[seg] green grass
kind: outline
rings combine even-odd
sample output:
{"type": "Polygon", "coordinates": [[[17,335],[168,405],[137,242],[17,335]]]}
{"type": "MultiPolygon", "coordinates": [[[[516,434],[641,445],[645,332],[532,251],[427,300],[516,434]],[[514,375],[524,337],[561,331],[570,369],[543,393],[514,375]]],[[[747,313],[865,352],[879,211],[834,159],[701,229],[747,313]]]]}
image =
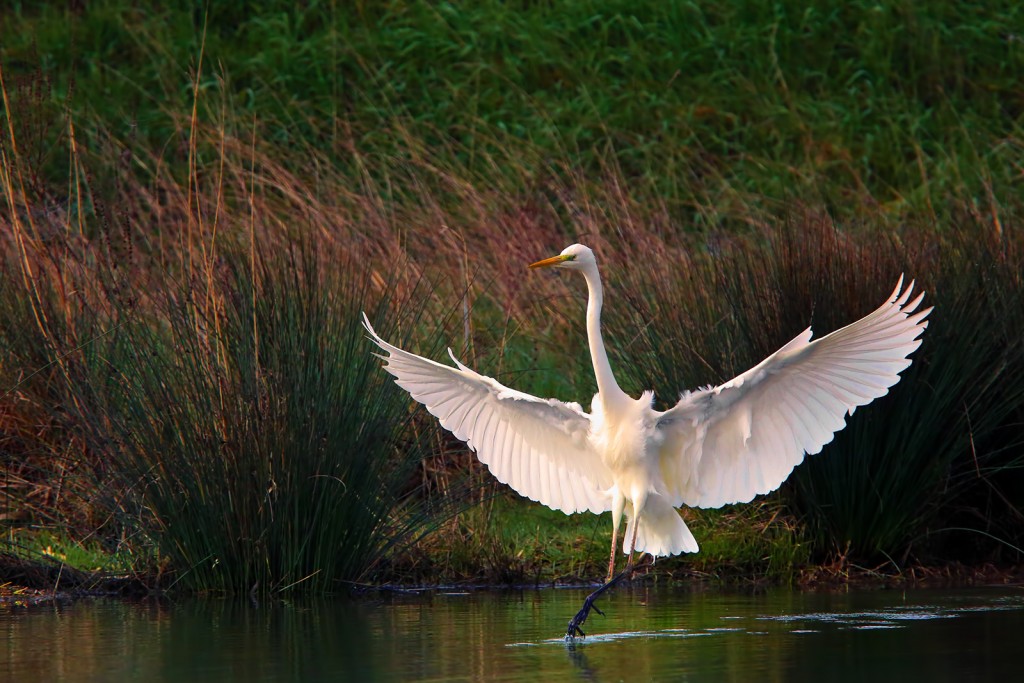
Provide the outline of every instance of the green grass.
{"type": "MultiPolygon", "coordinates": [[[[417,546],[400,555],[389,568],[391,581],[408,584],[440,584],[541,585],[588,583],[602,579],[607,572],[611,533],[611,513],[567,515],[522,498],[501,485],[496,493],[447,522],[417,546]]],[[[810,562],[811,548],[793,521],[777,504],[758,504],[711,511],[686,510],[686,520],[701,546],[698,554],[659,559],[652,570],[671,579],[716,581],[734,583],[754,582],[791,583],[810,562]]],[[[619,542],[616,563],[620,569],[626,564],[619,542]]]]}
{"type": "Polygon", "coordinates": [[[948,0],[915,7],[897,3],[758,2],[720,3],[605,2],[436,4],[409,0],[377,4],[256,2],[241,8],[214,5],[207,16],[188,3],[167,3],[157,12],[120,0],[103,0],[77,12],[58,5],[13,4],[3,11],[7,34],[2,53],[9,80],[34,74],[38,63],[53,82],[57,103],[69,96],[84,136],[97,124],[127,147],[173,149],[194,91],[217,93],[199,106],[224,125],[254,124],[262,138],[283,146],[318,140],[338,165],[360,165],[375,154],[403,154],[401,129],[442,157],[482,174],[524,159],[564,159],[587,174],[606,174],[610,166],[635,185],[647,185],[700,231],[742,224],[752,210],[774,212],[779,201],[796,200],[820,204],[842,217],[947,216],[955,206],[979,203],[984,211],[996,210],[1018,194],[1013,165],[1019,149],[1023,106],[1017,86],[1024,50],[1012,27],[1024,25],[1024,10],[1015,2],[987,3],[984,7],[948,0]]]}
{"type": "Polygon", "coordinates": [[[439,564],[452,580],[467,580],[518,585],[563,582],[571,583],[599,578],[606,569],[611,524],[609,515],[567,515],[503,491],[495,497],[453,519],[434,542],[443,547],[439,564]]]}
{"type": "Polygon", "coordinates": [[[65,564],[80,571],[108,575],[132,575],[140,571],[149,571],[155,563],[155,558],[136,556],[127,544],[115,547],[111,547],[97,539],[74,539],[63,533],[46,530],[13,533],[13,529],[9,531],[3,540],[7,549],[17,548],[22,557],[35,558],[55,564],[65,564]]]}

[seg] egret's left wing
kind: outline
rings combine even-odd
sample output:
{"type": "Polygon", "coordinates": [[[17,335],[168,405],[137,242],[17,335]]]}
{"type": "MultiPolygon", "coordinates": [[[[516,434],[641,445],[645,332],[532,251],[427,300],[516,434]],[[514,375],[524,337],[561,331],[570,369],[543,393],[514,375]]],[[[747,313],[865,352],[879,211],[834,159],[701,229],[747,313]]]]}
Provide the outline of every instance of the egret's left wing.
{"type": "Polygon", "coordinates": [[[567,404],[554,399],[543,399],[508,388],[491,378],[479,374],[461,363],[449,352],[457,367],[450,367],[395,347],[377,336],[364,313],[363,322],[373,341],[387,353],[385,369],[447,429],[470,446],[498,479],[526,497],[567,513],[589,510],[598,514],[610,509],[610,497],[604,492],[613,485],[611,474],[598,456],[587,446],[591,419],[577,404],[567,404]]]}
{"type": "Polygon", "coordinates": [[[657,428],[662,437],[660,467],[670,500],[677,506],[716,507],[731,503],[749,501],[756,495],[776,490],[806,454],[818,453],[845,424],[846,415],[886,393],[899,379],[899,373],[911,364],[908,356],[918,347],[930,308],[916,313],[924,294],[907,303],[914,283],[902,291],[903,278],[884,305],[858,321],[812,342],[810,327],[757,366],[720,386],[688,394],[658,419],[657,428]]]}

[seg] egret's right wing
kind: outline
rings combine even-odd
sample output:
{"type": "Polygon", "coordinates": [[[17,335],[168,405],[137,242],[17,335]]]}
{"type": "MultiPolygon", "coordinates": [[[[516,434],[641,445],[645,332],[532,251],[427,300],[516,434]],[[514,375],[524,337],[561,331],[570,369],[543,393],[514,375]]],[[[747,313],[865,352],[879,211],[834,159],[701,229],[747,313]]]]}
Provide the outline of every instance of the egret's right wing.
{"type": "Polygon", "coordinates": [[[519,493],[546,506],[569,513],[587,510],[598,513],[610,510],[610,497],[604,492],[613,485],[611,474],[596,454],[588,448],[590,417],[579,406],[550,399],[542,399],[508,388],[491,378],[478,374],[451,356],[457,367],[450,367],[395,347],[377,336],[364,313],[363,323],[375,343],[387,353],[385,369],[396,378],[396,383],[407,391],[457,437],[467,443],[498,480],[509,485],[519,493]]]}

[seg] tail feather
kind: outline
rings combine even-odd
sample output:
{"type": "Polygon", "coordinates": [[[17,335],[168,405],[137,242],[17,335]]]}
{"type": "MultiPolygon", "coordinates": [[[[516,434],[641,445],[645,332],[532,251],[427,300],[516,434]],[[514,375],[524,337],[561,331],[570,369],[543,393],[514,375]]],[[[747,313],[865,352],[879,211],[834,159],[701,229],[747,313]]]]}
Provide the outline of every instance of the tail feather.
{"type": "MultiPolygon", "coordinates": [[[[657,494],[650,494],[639,515],[639,527],[637,531],[635,550],[648,553],[656,557],[675,555],[685,552],[696,553],[699,549],[697,542],[678,512],[665,498],[657,494]]],[[[629,518],[623,542],[623,552],[628,553],[634,525],[636,521],[635,517],[629,518]]]]}

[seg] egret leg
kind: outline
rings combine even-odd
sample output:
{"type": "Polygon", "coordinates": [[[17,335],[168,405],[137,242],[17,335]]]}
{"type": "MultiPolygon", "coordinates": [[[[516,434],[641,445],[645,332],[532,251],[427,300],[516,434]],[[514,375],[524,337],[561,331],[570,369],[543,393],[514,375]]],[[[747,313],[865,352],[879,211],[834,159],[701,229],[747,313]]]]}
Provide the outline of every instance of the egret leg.
{"type": "Polygon", "coordinates": [[[610,558],[608,570],[606,577],[606,583],[611,581],[614,575],[616,557],[617,541],[617,535],[618,529],[616,525],[613,529],[610,558]]]}
{"type": "MultiPolygon", "coordinates": [[[[597,607],[594,603],[604,592],[625,578],[631,576],[634,570],[634,563],[633,558],[636,540],[638,524],[634,524],[633,534],[630,542],[627,566],[621,573],[612,577],[601,586],[585,598],[583,606],[579,612],[569,622],[565,638],[573,641],[577,635],[582,637],[586,635],[581,628],[592,610],[603,616],[604,612],[597,607]]],[[[615,552],[615,530],[613,534],[612,559],[609,569],[611,574],[613,567],[615,552]]]]}
{"type": "Polygon", "coordinates": [[[635,549],[638,529],[639,525],[639,519],[636,519],[633,525],[633,531],[629,546],[629,551],[627,567],[631,569],[634,565],[634,559],[633,557],[635,549]]]}

